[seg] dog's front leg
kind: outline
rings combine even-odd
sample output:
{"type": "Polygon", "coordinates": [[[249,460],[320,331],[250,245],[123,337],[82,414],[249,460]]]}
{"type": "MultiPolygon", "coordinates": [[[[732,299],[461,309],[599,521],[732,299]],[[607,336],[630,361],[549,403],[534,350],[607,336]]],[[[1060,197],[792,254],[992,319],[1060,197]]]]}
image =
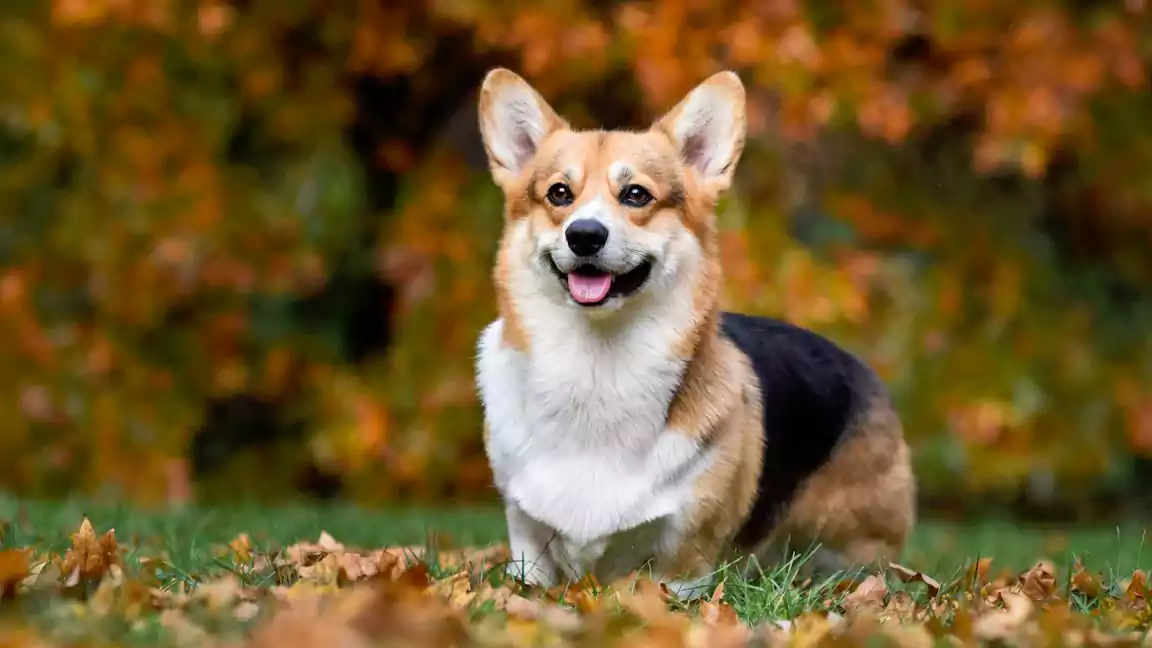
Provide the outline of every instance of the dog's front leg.
{"type": "Polygon", "coordinates": [[[553,534],[543,525],[526,514],[520,507],[513,503],[508,503],[505,508],[511,555],[507,570],[509,576],[530,585],[550,587],[557,583],[555,563],[549,551],[549,544],[553,534]]]}

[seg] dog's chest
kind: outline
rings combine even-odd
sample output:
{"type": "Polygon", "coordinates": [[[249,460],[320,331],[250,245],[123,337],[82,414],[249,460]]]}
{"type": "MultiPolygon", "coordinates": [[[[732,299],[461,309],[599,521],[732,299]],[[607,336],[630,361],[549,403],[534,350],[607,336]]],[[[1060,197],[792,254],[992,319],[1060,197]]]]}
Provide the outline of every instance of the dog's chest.
{"type": "Polygon", "coordinates": [[[691,495],[691,480],[677,468],[690,464],[697,450],[687,437],[667,434],[664,428],[669,404],[680,380],[684,365],[669,354],[663,341],[653,336],[608,348],[575,336],[534,339],[532,353],[521,353],[501,346],[499,320],[488,328],[481,339],[478,378],[490,432],[487,447],[499,490],[532,517],[563,535],[573,554],[583,555],[607,552],[606,538],[650,521],[663,519],[684,508],[691,495]]]}

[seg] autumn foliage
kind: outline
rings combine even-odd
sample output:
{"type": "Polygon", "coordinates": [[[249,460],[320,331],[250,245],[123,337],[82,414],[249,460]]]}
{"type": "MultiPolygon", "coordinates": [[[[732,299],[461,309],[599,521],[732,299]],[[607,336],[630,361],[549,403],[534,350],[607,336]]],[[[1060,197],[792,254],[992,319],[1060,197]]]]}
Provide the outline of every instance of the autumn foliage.
{"type": "Polygon", "coordinates": [[[254,486],[305,457],[344,477],[350,494],[365,501],[489,492],[471,364],[477,331],[495,315],[489,270],[500,227],[500,197],[476,159],[475,123],[467,114],[484,69],[497,62],[515,67],[578,125],[642,126],[705,76],[726,66],[739,71],[750,89],[750,139],[736,190],[721,208],[729,306],[812,326],[862,354],[889,382],[905,419],[926,494],[1012,493],[1037,488],[1068,497],[1125,483],[1127,458],[1152,454],[1152,133],[1149,69],[1152,25],[1144,2],[893,0],[849,4],[793,0],[774,2],[432,2],[17,0],[0,27],[0,198],[5,206],[0,241],[0,486],[31,493],[109,489],[146,500],[182,496],[187,452],[211,402],[243,394],[263,400],[304,431],[268,466],[242,471],[254,486]],[[367,298],[347,287],[372,277],[391,288],[390,312],[378,322],[356,310],[367,298]],[[348,330],[388,328],[387,348],[353,358],[348,330]]]}
{"type": "Polygon", "coordinates": [[[896,563],[821,584],[809,578],[786,582],[764,581],[755,587],[779,592],[817,589],[822,601],[810,609],[781,617],[749,618],[748,607],[739,612],[741,582],[722,578],[709,596],[689,603],[672,598],[664,585],[636,572],[615,583],[597,583],[591,577],[545,590],[525,587],[498,575],[509,556],[506,545],[430,552],[421,547],[358,548],[347,546],[324,532],[316,542],[302,541],[277,550],[257,549],[245,533],[215,550],[222,573],[193,582],[171,578],[168,558],[119,545],[113,529],[100,534],[86,517],[61,553],[18,547],[0,550],[0,582],[8,609],[35,613],[0,617],[0,637],[13,646],[117,645],[93,642],[109,630],[158,626],[163,632],[147,645],[258,647],[333,646],[618,646],[622,648],[653,646],[934,646],[1146,646],[1152,608],[1147,574],[1141,570],[1112,581],[1076,562],[1062,579],[1055,564],[1043,559],[1025,571],[994,570],[990,556],[974,561],[965,572],[946,582],[896,563]]]}

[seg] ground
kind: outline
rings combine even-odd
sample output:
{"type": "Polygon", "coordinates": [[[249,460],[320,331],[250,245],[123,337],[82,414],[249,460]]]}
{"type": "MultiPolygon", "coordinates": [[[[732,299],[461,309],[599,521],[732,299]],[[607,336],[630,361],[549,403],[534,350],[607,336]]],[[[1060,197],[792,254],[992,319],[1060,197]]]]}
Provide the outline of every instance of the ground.
{"type": "MultiPolygon", "coordinates": [[[[926,638],[966,632],[982,638],[1028,643],[1045,624],[1038,619],[1058,608],[1082,616],[1084,633],[1094,627],[1139,642],[1150,618],[1145,578],[1134,570],[1152,566],[1152,548],[1144,555],[1144,524],[1134,521],[1107,528],[1042,529],[992,519],[963,524],[924,520],[898,565],[846,575],[828,582],[802,583],[791,564],[750,580],[725,572],[723,589],[713,601],[685,608],[645,585],[600,584],[543,592],[522,590],[497,578],[496,553],[464,553],[450,548],[499,546],[505,536],[498,508],[374,511],[345,506],[239,507],[146,512],[125,506],[78,501],[45,503],[0,498],[0,593],[19,605],[5,605],[0,643],[5,645],[3,628],[26,627],[54,642],[100,639],[117,645],[252,640],[254,630],[277,628],[274,610],[307,594],[317,600],[367,589],[351,581],[393,581],[434,596],[447,620],[434,626],[459,630],[471,642],[486,645],[531,645],[523,636],[525,623],[555,640],[594,618],[630,618],[649,632],[660,624],[638,599],[612,598],[611,612],[603,604],[616,589],[650,593],[664,615],[719,632],[726,623],[739,631],[728,645],[747,645],[751,637],[797,638],[797,632],[829,632],[858,618],[884,619],[894,627],[906,621],[926,638]],[[429,545],[443,548],[442,556],[417,553],[429,545]],[[426,572],[412,566],[418,557],[431,564],[426,572]]],[[[303,640],[299,631],[287,631],[299,645],[326,643],[363,646],[363,635],[377,640],[399,630],[359,630],[355,640],[303,640]]],[[[402,610],[395,593],[357,602],[374,619],[386,618],[383,605],[402,610]]],[[[412,645],[451,645],[458,640],[438,635],[433,639],[408,627],[412,645]]],[[[310,603],[310,628],[345,626],[321,620],[323,603],[310,603]]],[[[601,639],[631,635],[624,629],[597,626],[601,639]]],[[[1066,618],[1060,627],[1081,628],[1066,618]]]]}

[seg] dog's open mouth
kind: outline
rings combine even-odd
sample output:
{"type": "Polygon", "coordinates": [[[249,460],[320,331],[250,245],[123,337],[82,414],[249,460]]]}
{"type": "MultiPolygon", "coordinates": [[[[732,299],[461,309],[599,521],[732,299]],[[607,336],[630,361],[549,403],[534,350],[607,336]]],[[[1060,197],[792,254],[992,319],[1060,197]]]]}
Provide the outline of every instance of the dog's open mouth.
{"type": "Polygon", "coordinates": [[[648,278],[652,267],[651,261],[646,259],[633,269],[618,275],[614,275],[591,264],[582,264],[566,274],[556,266],[550,255],[546,255],[549,266],[569,292],[574,301],[582,306],[591,307],[602,305],[613,297],[630,295],[640,288],[648,278]]]}

